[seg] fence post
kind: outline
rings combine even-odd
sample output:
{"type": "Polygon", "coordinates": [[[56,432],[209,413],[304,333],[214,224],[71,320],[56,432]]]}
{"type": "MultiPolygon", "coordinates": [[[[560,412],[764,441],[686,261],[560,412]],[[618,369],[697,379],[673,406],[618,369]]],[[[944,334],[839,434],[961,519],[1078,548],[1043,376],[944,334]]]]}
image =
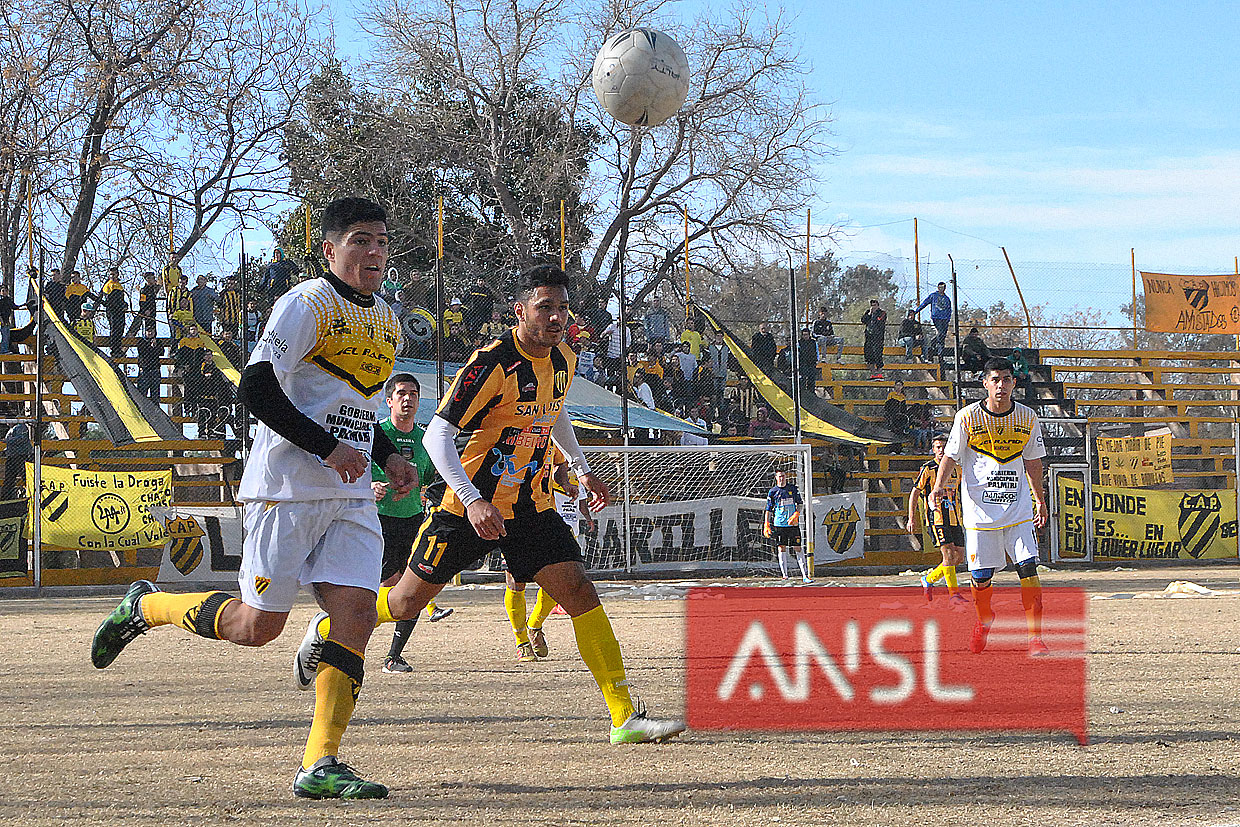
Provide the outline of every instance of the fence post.
{"type": "Polygon", "coordinates": [[[630,574],[633,570],[633,563],[631,541],[631,496],[630,473],[630,454],[627,450],[623,452],[623,492],[622,511],[625,558],[625,571],[630,574]]]}

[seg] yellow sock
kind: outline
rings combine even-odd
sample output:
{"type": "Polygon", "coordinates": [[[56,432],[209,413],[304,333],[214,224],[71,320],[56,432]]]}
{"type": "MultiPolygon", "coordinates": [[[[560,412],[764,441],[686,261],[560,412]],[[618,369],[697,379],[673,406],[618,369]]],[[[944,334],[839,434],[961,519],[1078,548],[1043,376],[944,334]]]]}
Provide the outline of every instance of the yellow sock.
{"type": "Polygon", "coordinates": [[[140,603],[140,611],[149,626],[176,625],[192,633],[211,639],[218,639],[218,621],[224,607],[236,599],[222,592],[210,592],[183,594],[153,592],[142,597],[140,603]]]}
{"type": "Polygon", "coordinates": [[[635,712],[628,686],[621,651],[604,608],[600,605],[592,610],[572,618],[576,640],[582,659],[590,670],[604,697],[610,712],[613,726],[620,726],[635,712]]]}
{"type": "Polygon", "coordinates": [[[1021,599],[1026,615],[1029,637],[1040,637],[1042,633],[1042,591],[1039,578],[1036,574],[1030,577],[1020,579],[1021,589],[1021,599]]]}
{"type": "Polygon", "coordinates": [[[359,652],[328,639],[324,642],[315,682],[316,699],[314,716],[303,759],[303,768],[308,769],[316,762],[324,757],[337,755],[342,737],[352,716],[363,679],[364,658],[359,652]]]}
{"type": "Polygon", "coordinates": [[[994,614],[991,607],[992,591],[991,584],[988,580],[983,586],[974,583],[971,588],[976,613],[979,621],[987,626],[994,621],[994,614]]]}
{"type": "MultiPolygon", "coordinates": [[[[376,623],[376,627],[385,623],[394,623],[398,620],[393,616],[388,603],[388,595],[392,587],[380,587],[376,601],[378,618],[376,623]]],[[[319,621],[318,628],[319,635],[325,640],[328,638],[330,630],[330,618],[326,616],[319,621]]],[[[433,603],[428,605],[429,611],[433,603]]]]}
{"type": "Polygon", "coordinates": [[[926,572],[923,576],[928,583],[935,583],[944,576],[943,568],[942,564],[926,572]]]}
{"type": "Polygon", "coordinates": [[[527,607],[524,588],[518,591],[506,587],[505,592],[505,609],[518,644],[529,643],[528,631],[526,624],[527,607]]]}
{"type": "Polygon", "coordinates": [[[953,596],[957,594],[959,589],[956,569],[954,565],[943,564],[939,567],[943,570],[943,574],[949,594],[953,596]]]}
{"type": "Polygon", "coordinates": [[[425,611],[428,616],[433,614],[437,609],[437,605],[435,601],[431,600],[425,607],[425,611]]]}
{"type": "Polygon", "coordinates": [[[540,587],[533,611],[530,616],[527,625],[531,629],[541,629],[549,616],[558,603],[550,596],[546,590],[540,587]]]}

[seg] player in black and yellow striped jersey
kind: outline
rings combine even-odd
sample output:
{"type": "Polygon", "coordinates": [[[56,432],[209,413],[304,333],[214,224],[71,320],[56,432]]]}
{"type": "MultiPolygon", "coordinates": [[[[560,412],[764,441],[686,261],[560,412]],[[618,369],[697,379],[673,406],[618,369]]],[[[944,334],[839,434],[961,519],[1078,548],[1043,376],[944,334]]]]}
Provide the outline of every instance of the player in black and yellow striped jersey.
{"type": "MultiPolygon", "coordinates": [[[[537,581],[571,616],[578,648],[603,695],[611,715],[612,743],[659,742],[683,732],[683,722],[650,718],[632,701],[620,648],[596,590],[586,574],[577,541],[555,508],[551,485],[553,442],[564,454],[596,511],[611,498],[607,485],[590,471],[563,406],[575,368],[575,356],[563,342],[569,314],[568,276],[549,264],[523,272],[515,296],[516,328],[475,352],[457,375],[426,431],[423,444],[445,483],[427,492],[436,501],[419,531],[407,569],[397,585],[380,591],[377,606],[380,623],[415,617],[452,577],[493,550],[501,549],[513,578],[519,582],[537,581]]],[[[313,660],[315,630],[310,628],[297,660],[313,660]]]]}
{"type": "Polygon", "coordinates": [[[216,306],[216,313],[222,330],[231,330],[234,335],[239,335],[243,312],[240,292],[235,278],[230,278],[225,281],[223,289],[219,294],[216,306]]]}
{"type": "Polygon", "coordinates": [[[924,502],[930,534],[941,553],[941,564],[921,577],[927,601],[933,600],[933,585],[940,579],[945,580],[951,603],[967,604],[965,598],[959,594],[956,567],[964,562],[964,536],[959,514],[958,497],[960,480],[959,469],[955,470],[948,482],[948,488],[954,494],[940,498],[933,509],[928,505],[927,499],[935,484],[947,439],[945,434],[936,434],[931,441],[932,459],[922,465],[908,500],[907,532],[915,538],[919,532],[918,505],[924,502]]]}

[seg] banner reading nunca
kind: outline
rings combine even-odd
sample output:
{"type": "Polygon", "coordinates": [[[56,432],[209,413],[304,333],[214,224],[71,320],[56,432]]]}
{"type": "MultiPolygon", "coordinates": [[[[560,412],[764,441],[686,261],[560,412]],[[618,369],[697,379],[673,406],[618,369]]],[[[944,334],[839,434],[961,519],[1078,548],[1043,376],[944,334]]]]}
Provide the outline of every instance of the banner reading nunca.
{"type": "MultiPolygon", "coordinates": [[[[42,489],[39,499],[42,517],[42,541],[44,545],[61,549],[122,550],[162,547],[167,537],[164,525],[152,514],[151,508],[169,506],[172,498],[172,471],[142,472],[92,472],[44,465],[42,469],[42,489]]],[[[27,490],[33,490],[33,466],[27,463],[27,490]]]]}
{"type": "MultiPolygon", "coordinates": [[[[1236,491],[1199,490],[1160,491],[1095,486],[1092,490],[1092,510],[1095,558],[1120,559],[1171,559],[1236,558],[1237,552],[1236,491]]],[[[1077,557],[1084,555],[1085,519],[1083,487],[1080,482],[1060,477],[1058,519],[1062,556],[1077,557]]]]}
{"type": "Polygon", "coordinates": [[[1240,275],[1216,275],[1192,276],[1142,272],[1145,298],[1145,328],[1150,331],[1209,334],[1240,334],[1240,275]]]}

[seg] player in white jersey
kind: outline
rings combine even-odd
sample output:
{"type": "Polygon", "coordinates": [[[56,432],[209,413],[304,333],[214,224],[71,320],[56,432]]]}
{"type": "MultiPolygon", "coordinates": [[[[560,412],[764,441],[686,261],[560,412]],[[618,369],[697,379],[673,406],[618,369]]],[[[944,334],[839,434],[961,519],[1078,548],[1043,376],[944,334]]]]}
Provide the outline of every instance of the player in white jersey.
{"type": "Polygon", "coordinates": [[[1021,595],[1028,625],[1030,654],[1041,655],[1048,651],[1041,637],[1042,595],[1037,570],[1038,559],[1035,532],[1047,524],[1048,512],[1042,482],[1042,459],[1046,453],[1038,417],[1031,409],[1012,400],[1015,381],[1010,361],[994,357],[983,365],[983,385],[988,397],[957,412],[931,496],[931,507],[952,494],[948,485],[954,468],[960,467],[960,507],[977,621],[969,645],[973,652],[983,652],[994,616],[991,606],[991,581],[995,572],[1005,567],[1009,557],[1015,565],[1021,582],[1021,595]]]}
{"type": "Polygon", "coordinates": [[[314,717],[302,762],[292,784],[295,796],[309,798],[383,798],[388,788],[361,778],[336,756],[363,680],[363,652],[375,624],[383,542],[370,479],[371,459],[385,470],[394,493],[408,494],[416,473],[377,424],[380,394],[400,344],[400,330],[394,312],[373,295],[381,284],[387,259],[386,213],[378,204],[355,197],[328,203],[323,216],[323,253],[330,270],[295,287],[279,299],[241,378],[240,397],[260,423],[238,493],[245,506],[245,535],[240,573],[241,599],[219,592],[168,594],[140,580],[96,631],[91,659],[97,668],[107,667],[128,643],[154,626],[176,625],[199,636],[249,646],[262,646],[280,635],[300,586],[309,586],[334,622],[311,671],[316,693],[314,717]]]}

